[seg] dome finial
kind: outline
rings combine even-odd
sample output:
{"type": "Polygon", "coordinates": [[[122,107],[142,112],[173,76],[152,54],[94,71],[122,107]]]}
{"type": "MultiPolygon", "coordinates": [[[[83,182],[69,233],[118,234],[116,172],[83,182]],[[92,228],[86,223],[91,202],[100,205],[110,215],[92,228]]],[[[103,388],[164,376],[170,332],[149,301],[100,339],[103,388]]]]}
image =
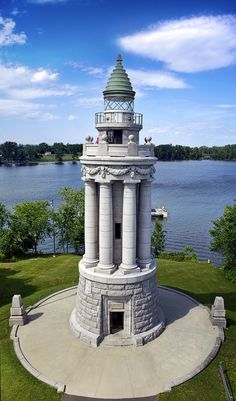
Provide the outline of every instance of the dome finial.
{"type": "Polygon", "coordinates": [[[122,58],[121,54],[118,54],[117,58],[116,62],[117,60],[117,65],[122,65],[122,58]]]}

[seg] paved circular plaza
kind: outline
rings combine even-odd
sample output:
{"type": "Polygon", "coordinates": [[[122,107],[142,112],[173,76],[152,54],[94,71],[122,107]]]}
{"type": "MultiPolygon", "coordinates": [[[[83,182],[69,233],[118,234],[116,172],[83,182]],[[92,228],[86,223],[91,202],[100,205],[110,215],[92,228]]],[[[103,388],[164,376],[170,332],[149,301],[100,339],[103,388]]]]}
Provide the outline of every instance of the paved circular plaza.
{"type": "Polygon", "coordinates": [[[211,324],[209,316],[209,310],[193,299],[180,292],[164,287],[159,287],[160,305],[164,312],[166,319],[166,329],[157,339],[141,347],[129,346],[105,346],[101,345],[97,348],[92,348],[73,336],[69,327],[69,318],[75,304],[77,286],[54,294],[34,305],[28,312],[28,323],[24,326],[14,326],[11,334],[17,356],[26,369],[40,380],[68,394],[94,398],[114,399],[148,397],[170,390],[174,386],[187,380],[203,369],[216,355],[221,343],[219,329],[211,324]]]}

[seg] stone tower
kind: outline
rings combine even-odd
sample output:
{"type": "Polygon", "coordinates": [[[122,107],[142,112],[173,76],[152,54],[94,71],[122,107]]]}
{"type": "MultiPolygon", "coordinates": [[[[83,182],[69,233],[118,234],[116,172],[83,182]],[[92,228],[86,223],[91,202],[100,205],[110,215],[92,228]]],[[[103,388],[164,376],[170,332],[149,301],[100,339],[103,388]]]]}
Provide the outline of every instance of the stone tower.
{"type": "Polygon", "coordinates": [[[163,314],[158,304],[158,291],[156,281],[156,265],[151,255],[151,184],[155,170],[154,147],[151,143],[151,138],[146,139],[143,145],[139,145],[139,133],[142,128],[142,114],[134,113],[134,92],[127,74],[122,64],[122,59],[119,55],[104,92],[104,112],[96,113],[95,121],[98,137],[95,144],[90,136],[86,138],[81,159],[83,178],[85,185],[85,254],[79,265],[80,274],[76,305],[70,317],[70,325],[74,334],[90,345],[97,346],[102,340],[104,344],[121,345],[129,344],[142,345],[156,338],[164,328],[163,314]]]}

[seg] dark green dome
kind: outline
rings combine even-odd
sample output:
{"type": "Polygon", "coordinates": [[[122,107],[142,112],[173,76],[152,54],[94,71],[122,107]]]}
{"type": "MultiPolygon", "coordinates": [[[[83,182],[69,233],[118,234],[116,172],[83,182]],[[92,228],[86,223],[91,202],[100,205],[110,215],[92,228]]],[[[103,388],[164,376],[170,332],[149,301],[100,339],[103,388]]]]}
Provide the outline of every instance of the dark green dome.
{"type": "Polygon", "coordinates": [[[117,55],[117,63],[111,74],[106,87],[103,93],[104,97],[109,96],[126,96],[130,98],[134,98],[135,94],[132,87],[130,80],[126,71],[123,67],[122,63],[122,59],[121,55],[117,55]]]}

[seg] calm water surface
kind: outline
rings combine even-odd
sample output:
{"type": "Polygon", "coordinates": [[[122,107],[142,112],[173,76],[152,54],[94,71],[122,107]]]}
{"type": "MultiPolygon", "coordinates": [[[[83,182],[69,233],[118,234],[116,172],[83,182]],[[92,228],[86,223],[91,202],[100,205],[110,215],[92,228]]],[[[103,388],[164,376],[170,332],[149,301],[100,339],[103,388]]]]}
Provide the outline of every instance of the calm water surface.
{"type": "MultiPolygon", "coordinates": [[[[211,253],[209,249],[210,238],[208,233],[212,220],[221,216],[226,204],[233,204],[236,194],[236,162],[210,161],[184,161],[182,162],[158,162],[156,166],[157,170],[152,188],[152,207],[166,206],[168,210],[168,219],[163,224],[166,231],[166,250],[171,251],[181,251],[185,245],[191,245],[196,251],[200,259],[210,259],[219,264],[221,259],[219,255],[211,253]]],[[[0,167],[0,200],[10,209],[14,204],[29,200],[54,200],[57,206],[60,202],[58,191],[66,185],[76,189],[83,187],[79,163],[73,164],[68,162],[61,165],[55,164],[41,164],[34,166],[10,167],[0,167]]],[[[52,251],[51,239],[43,246],[44,250],[52,251]]]]}

